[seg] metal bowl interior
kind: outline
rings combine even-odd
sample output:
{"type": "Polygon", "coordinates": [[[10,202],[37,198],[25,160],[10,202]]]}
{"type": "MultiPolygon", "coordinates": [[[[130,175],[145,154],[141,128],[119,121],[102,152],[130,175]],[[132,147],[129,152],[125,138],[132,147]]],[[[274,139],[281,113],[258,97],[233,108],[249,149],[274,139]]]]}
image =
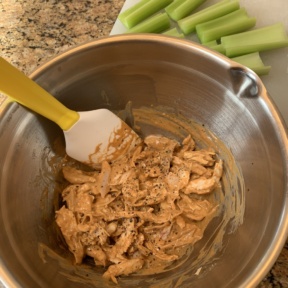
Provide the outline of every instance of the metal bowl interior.
{"type": "MultiPolygon", "coordinates": [[[[128,101],[132,101],[134,107],[157,105],[172,107],[175,111],[204,125],[225,143],[232,152],[242,172],[245,185],[245,210],[244,221],[234,234],[225,234],[225,247],[217,256],[217,260],[202,276],[193,271],[185,279],[180,277],[175,283],[165,282],[165,276],[155,276],[151,282],[139,277],[136,287],[156,287],[189,287],[195,285],[199,287],[255,287],[272,266],[283,246],[287,236],[288,222],[288,150],[287,133],[282,120],[259,78],[252,72],[209,50],[187,41],[158,35],[121,35],[101,39],[75,48],[55,58],[35,71],[31,77],[70,108],[78,111],[96,109],[102,107],[115,110],[123,109],[128,101]]],[[[53,162],[63,156],[63,151],[56,150],[55,141],[62,138],[62,131],[53,123],[14,103],[6,103],[0,110],[0,257],[0,276],[8,287],[79,287],[80,283],[94,288],[103,270],[86,266],[83,271],[72,265],[72,255],[59,245],[59,236],[54,222],[55,204],[55,187],[58,180],[53,171],[53,162]],[[50,250],[41,249],[46,245],[50,250]]],[[[135,287],[135,283],[124,277],[119,283],[120,287],[135,287]]]]}

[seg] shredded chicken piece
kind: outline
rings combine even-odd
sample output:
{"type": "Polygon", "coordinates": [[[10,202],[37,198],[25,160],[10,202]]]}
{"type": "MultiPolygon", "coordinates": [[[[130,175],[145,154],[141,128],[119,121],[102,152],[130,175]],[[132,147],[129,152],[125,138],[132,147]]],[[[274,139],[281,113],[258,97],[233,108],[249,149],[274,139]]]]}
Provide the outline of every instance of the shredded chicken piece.
{"type": "Polygon", "coordinates": [[[78,226],[77,221],[73,212],[63,206],[60,210],[56,212],[56,222],[60,228],[70,251],[74,254],[76,264],[80,264],[82,262],[84,255],[84,245],[82,244],[80,239],[77,234],[78,234],[79,230],[78,226]]]}
{"type": "Polygon", "coordinates": [[[214,171],[211,177],[207,178],[204,176],[199,178],[193,179],[189,182],[184,191],[187,194],[192,193],[203,194],[212,192],[213,190],[218,184],[221,178],[223,170],[223,164],[222,160],[219,160],[219,162],[215,164],[214,171]]]}
{"type": "Polygon", "coordinates": [[[144,260],[139,258],[135,258],[135,259],[124,260],[123,262],[109,266],[108,270],[104,273],[103,277],[107,279],[111,279],[116,285],[118,282],[116,278],[116,277],[120,275],[128,275],[137,271],[141,269],[144,263],[144,260]]]}
{"type": "Polygon", "coordinates": [[[68,181],[73,184],[80,184],[89,182],[93,183],[97,181],[97,177],[98,173],[91,173],[82,171],[72,167],[66,166],[62,169],[65,178],[68,181]]]}
{"type": "Polygon", "coordinates": [[[69,249],[74,255],[76,264],[80,264],[86,256],[92,257],[96,265],[108,267],[103,277],[117,283],[117,277],[123,275],[129,275],[147,267],[153,270],[153,263],[159,261],[163,264],[163,269],[181,257],[180,249],[193,244],[201,239],[204,231],[200,224],[202,220],[216,213],[218,206],[210,202],[207,197],[220,183],[223,171],[223,160],[218,160],[215,152],[208,149],[197,150],[195,142],[189,134],[181,144],[164,136],[150,135],[130,154],[125,155],[118,161],[111,163],[103,161],[101,171],[87,172],[70,167],[63,167],[63,175],[70,184],[62,191],[62,198],[65,203],[60,210],[56,212],[56,222],[60,228],[69,249]]]}
{"type": "Polygon", "coordinates": [[[104,268],[107,264],[107,256],[105,252],[104,252],[100,246],[96,245],[93,246],[91,245],[90,244],[86,250],[86,254],[94,259],[95,265],[104,266],[104,268]]]}
{"type": "Polygon", "coordinates": [[[103,161],[102,163],[101,172],[99,176],[98,187],[99,190],[102,197],[103,199],[109,191],[109,181],[111,172],[111,168],[108,162],[107,161],[103,161]]]}

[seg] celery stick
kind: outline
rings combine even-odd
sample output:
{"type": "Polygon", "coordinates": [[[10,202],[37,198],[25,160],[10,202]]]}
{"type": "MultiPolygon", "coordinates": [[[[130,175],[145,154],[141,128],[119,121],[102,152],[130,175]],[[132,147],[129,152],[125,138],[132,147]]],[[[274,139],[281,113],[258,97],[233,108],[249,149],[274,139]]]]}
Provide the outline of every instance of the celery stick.
{"type": "Polygon", "coordinates": [[[178,33],[180,32],[176,29],[178,28],[173,28],[171,29],[170,29],[162,33],[164,35],[166,35],[180,38],[184,38],[184,34],[182,33],[178,33]]]}
{"type": "Polygon", "coordinates": [[[201,44],[207,47],[212,47],[218,45],[217,41],[215,40],[213,40],[208,42],[204,42],[201,44]]]}
{"type": "Polygon", "coordinates": [[[211,20],[207,22],[196,25],[196,30],[198,37],[202,43],[211,41],[219,39],[224,36],[242,32],[251,28],[256,25],[256,18],[250,18],[247,14],[245,8],[241,8],[237,10],[218,18],[211,20]]]}
{"type": "Polygon", "coordinates": [[[140,6],[125,17],[122,19],[122,23],[126,26],[125,27],[129,29],[133,27],[159,11],[164,8],[172,2],[174,0],[150,0],[140,6]]]}
{"type": "Polygon", "coordinates": [[[217,45],[206,46],[209,48],[222,54],[225,55],[225,50],[222,44],[215,44],[217,45]]]}
{"type": "Polygon", "coordinates": [[[187,16],[199,6],[204,2],[207,0],[174,0],[172,3],[165,8],[166,13],[170,16],[169,17],[175,21],[177,21],[187,16]]]}
{"type": "Polygon", "coordinates": [[[220,17],[227,14],[240,8],[239,2],[240,1],[236,0],[231,1],[223,0],[200,11],[182,19],[177,22],[180,28],[185,35],[189,34],[195,31],[196,25],[202,23],[209,21],[218,17],[220,17]]]}
{"type": "Polygon", "coordinates": [[[127,31],[125,32],[128,33],[160,33],[170,28],[170,20],[169,16],[165,13],[159,13],[149,18],[135,26],[127,31]]]}
{"type": "Polygon", "coordinates": [[[253,53],[247,54],[240,56],[232,58],[230,59],[249,68],[259,75],[260,76],[269,74],[271,67],[272,66],[265,66],[260,56],[259,52],[255,52],[253,53]]]}
{"type": "Polygon", "coordinates": [[[208,42],[202,43],[202,45],[207,47],[224,55],[225,55],[225,50],[222,44],[218,44],[216,40],[213,40],[208,42]]]}
{"type": "Polygon", "coordinates": [[[118,15],[119,20],[123,23],[125,18],[132,13],[141,7],[150,0],[141,0],[141,1],[132,6],[126,10],[122,12],[118,15]]]}
{"type": "Polygon", "coordinates": [[[288,37],[286,33],[285,28],[282,23],[277,23],[272,25],[232,35],[226,36],[221,38],[221,42],[224,47],[226,52],[226,56],[231,57],[239,56],[245,54],[264,51],[274,49],[288,46],[288,37]]]}

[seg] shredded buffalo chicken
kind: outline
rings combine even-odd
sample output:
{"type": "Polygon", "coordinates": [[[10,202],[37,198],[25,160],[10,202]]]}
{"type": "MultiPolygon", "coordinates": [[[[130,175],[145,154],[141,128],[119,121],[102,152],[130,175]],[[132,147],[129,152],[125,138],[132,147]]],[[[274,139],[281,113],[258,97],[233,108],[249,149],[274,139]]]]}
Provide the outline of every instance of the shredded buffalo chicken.
{"type": "Polygon", "coordinates": [[[222,174],[222,160],[217,160],[215,153],[209,149],[196,150],[194,141],[190,135],[184,139],[181,145],[175,141],[162,136],[152,135],[145,138],[133,153],[114,163],[103,162],[100,171],[86,172],[66,165],[63,169],[64,178],[71,184],[62,191],[62,196],[65,203],[60,210],[56,212],[56,221],[61,230],[69,249],[74,255],[76,264],[80,264],[86,256],[93,257],[95,264],[108,268],[103,276],[117,283],[117,276],[130,274],[145,268],[153,268],[154,263],[158,261],[167,266],[180,257],[177,249],[191,245],[202,238],[204,232],[199,227],[198,223],[216,211],[217,205],[210,202],[202,196],[209,194],[219,185],[222,174]]]}

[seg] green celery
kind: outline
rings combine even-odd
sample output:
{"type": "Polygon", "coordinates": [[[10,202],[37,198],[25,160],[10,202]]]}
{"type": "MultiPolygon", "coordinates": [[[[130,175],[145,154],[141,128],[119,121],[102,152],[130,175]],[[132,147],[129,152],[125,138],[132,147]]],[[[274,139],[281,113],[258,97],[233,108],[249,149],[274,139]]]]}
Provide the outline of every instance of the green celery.
{"type": "Polygon", "coordinates": [[[207,47],[212,47],[218,45],[217,41],[215,40],[213,40],[208,42],[204,42],[201,44],[207,47]]]}
{"type": "Polygon", "coordinates": [[[140,5],[125,17],[123,17],[119,18],[126,28],[130,29],[154,14],[158,12],[165,7],[170,4],[173,0],[150,0],[143,3],[140,5]]]}
{"type": "Polygon", "coordinates": [[[221,38],[221,43],[224,47],[226,52],[226,56],[230,57],[234,57],[255,52],[259,52],[288,46],[288,38],[286,33],[285,28],[282,23],[277,23],[272,25],[232,35],[226,36],[221,38]]]}
{"type": "Polygon", "coordinates": [[[253,53],[247,54],[240,56],[232,58],[230,59],[249,68],[254,71],[254,72],[260,76],[269,74],[271,67],[272,66],[265,66],[260,56],[259,52],[255,52],[253,53]]]}
{"type": "Polygon", "coordinates": [[[187,16],[191,13],[204,2],[207,0],[174,0],[172,3],[165,8],[166,13],[170,16],[169,17],[175,21],[177,21],[187,16]]]}
{"type": "Polygon", "coordinates": [[[233,0],[231,1],[227,0],[223,0],[219,2],[204,9],[200,10],[200,11],[182,19],[177,22],[179,27],[185,35],[187,35],[195,31],[197,23],[198,24],[203,23],[222,16],[227,14],[240,8],[239,0],[233,0]]]}
{"type": "Polygon", "coordinates": [[[215,40],[213,40],[211,41],[202,43],[202,45],[207,47],[224,55],[225,55],[225,50],[222,44],[217,44],[219,43],[215,40]]]}
{"type": "Polygon", "coordinates": [[[184,34],[182,33],[178,33],[180,32],[176,29],[178,28],[173,28],[171,29],[170,29],[162,33],[164,35],[166,35],[180,38],[184,38],[184,34]]]}
{"type": "Polygon", "coordinates": [[[196,25],[196,30],[198,37],[202,43],[211,41],[219,39],[224,36],[238,33],[249,29],[255,26],[256,22],[256,18],[250,18],[247,14],[245,8],[241,8],[237,10],[218,18],[211,20],[207,22],[196,25]]]}
{"type": "Polygon", "coordinates": [[[141,7],[150,0],[141,0],[141,1],[135,4],[129,8],[122,12],[118,15],[118,19],[123,23],[125,18],[141,7]]]}
{"type": "Polygon", "coordinates": [[[225,50],[222,44],[215,44],[217,45],[213,45],[209,46],[205,45],[206,46],[209,48],[222,54],[225,55],[225,50]]]}
{"type": "Polygon", "coordinates": [[[143,21],[137,25],[130,29],[125,32],[127,33],[160,33],[170,28],[170,20],[169,16],[165,13],[159,13],[143,21]]]}

